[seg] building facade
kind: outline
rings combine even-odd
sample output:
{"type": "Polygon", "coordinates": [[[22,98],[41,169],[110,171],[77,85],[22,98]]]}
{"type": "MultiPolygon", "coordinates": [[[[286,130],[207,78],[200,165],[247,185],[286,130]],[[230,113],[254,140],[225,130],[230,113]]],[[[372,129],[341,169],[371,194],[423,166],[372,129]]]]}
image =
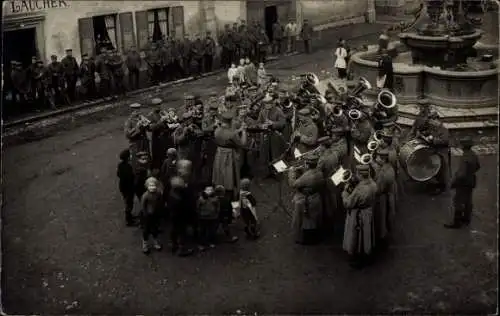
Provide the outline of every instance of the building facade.
{"type": "Polygon", "coordinates": [[[208,0],[192,1],[98,1],[44,0],[3,0],[4,46],[4,63],[15,58],[28,63],[33,55],[48,61],[51,54],[57,55],[60,59],[65,53],[65,49],[71,48],[78,61],[83,53],[94,55],[100,42],[104,41],[121,52],[126,52],[132,45],[142,49],[151,41],[166,35],[177,37],[203,35],[209,29],[216,37],[225,24],[243,21],[259,21],[268,31],[277,19],[285,22],[289,19],[295,19],[300,28],[302,20],[307,18],[316,27],[330,25],[354,18],[357,22],[363,22],[369,8],[368,3],[373,0],[354,1],[350,0],[281,0],[213,1],[208,0]]]}

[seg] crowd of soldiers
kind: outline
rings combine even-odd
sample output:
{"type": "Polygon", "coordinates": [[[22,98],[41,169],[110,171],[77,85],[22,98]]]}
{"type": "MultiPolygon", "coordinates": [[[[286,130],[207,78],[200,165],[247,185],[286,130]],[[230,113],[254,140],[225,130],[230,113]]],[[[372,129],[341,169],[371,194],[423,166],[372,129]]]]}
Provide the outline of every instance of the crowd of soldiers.
{"type": "Polygon", "coordinates": [[[40,110],[44,108],[55,108],[61,105],[70,105],[77,100],[86,101],[98,98],[110,99],[125,95],[126,91],[139,89],[141,82],[141,71],[146,65],[149,81],[153,85],[213,71],[215,58],[220,56],[221,67],[228,68],[242,58],[248,58],[255,64],[264,62],[269,51],[275,55],[296,50],[296,39],[299,34],[303,38],[306,51],[310,52],[310,42],[313,30],[306,19],[300,32],[296,31],[297,25],[292,20],[284,27],[278,20],[273,27],[273,38],[271,42],[260,22],[253,22],[249,25],[244,21],[225,26],[216,41],[208,31],[203,39],[199,33],[192,39],[186,34],[183,39],[165,36],[161,40],[153,41],[141,51],[133,46],[122,56],[110,42],[99,38],[96,43],[96,57],[83,54],[80,65],[72,54],[72,49],[66,49],[66,55],[60,62],[54,54],[48,64],[36,57],[32,57],[32,63],[26,67],[19,61],[11,60],[10,74],[5,81],[5,90],[11,92],[6,99],[12,104],[11,108],[18,112],[29,110],[40,110]]]}
{"type": "MultiPolygon", "coordinates": [[[[217,228],[222,225],[228,241],[234,242],[238,239],[230,233],[229,224],[239,209],[244,220],[246,236],[253,240],[259,236],[256,201],[250,191],[250,180],[262,177],[279,178],[281,174],[287,173],[289,186],[293,191],[292,212],[295,241],[300,244],[318,243],[333,232],[341,232],[343,248],[350,256],[353,267],[361,267],[370,262],[377,249],[384,249],[388,244],[400,200],[403,169],[399,155],[403,139],[397,124],[397,110],[368,106],[356,95],[352,95],[345,89],[337,89],[330,85],[323,97],[315,87],[315,76],[308,74],[297,89],[289,91],[280,88],[279,80],[271,77],[268,83],[260,87],[251,87],[238,80],[233,80],[222,98],[212,93],[206,103],[197,96],[187,96],[184,104],[178,111],[161,109],[161,100],[154,100],[154,110],[147,114],[135,108],[124,126],[129,145],[126,162],[130,164],[130,182],[127,201],[126,222],[131,225],[134,194],[143,202],[140,213],[143,230],[143,251],[149,252],[148,238],[152,235],[154,248],[162,249],[157,239],[159,218],[168,213],[171,219],[173,251],[183,255],[193,253],[186,245],[188,227],[192,227],[194,240],[202,247],[214,246],[217,228]],[[276,163],[286,161],[289,165],[286,169],[278,170],[276,163]],[[343,170],[341,181],[334,182],[332,176],[343,170]],[[148,137],[147,132],[151,132],[151,145],[148,137]]],[[[441,159],[441,168],[434,178],[436,194],[444,192],[450,187],[450,148],[448,132],[436,112],[426,111],[407,137],[417,137],[428,144],[441,159]]],[[[457,191],[454,223],[445,226],[453,228],[469,224],[472,207],[471,197],[479,164],[472,151],[470,140],[463,144],[466,153],[451,184],[457,191]]]]}

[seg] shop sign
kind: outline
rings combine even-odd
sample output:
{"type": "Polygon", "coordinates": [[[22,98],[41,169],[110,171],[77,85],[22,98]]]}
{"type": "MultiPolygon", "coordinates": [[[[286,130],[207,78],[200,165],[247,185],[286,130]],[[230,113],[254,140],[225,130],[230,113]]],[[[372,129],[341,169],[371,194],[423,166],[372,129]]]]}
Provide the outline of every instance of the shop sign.
{"type": "Polygon", "coordinates": [[[7,5],[8,6],[4,6],[4,10],[9,14],[29,13],[46,10],[53,9],[61,8],[65,8],[69,7],[68,0],[12,0],[10,1],[6,1],[7,5]]]}

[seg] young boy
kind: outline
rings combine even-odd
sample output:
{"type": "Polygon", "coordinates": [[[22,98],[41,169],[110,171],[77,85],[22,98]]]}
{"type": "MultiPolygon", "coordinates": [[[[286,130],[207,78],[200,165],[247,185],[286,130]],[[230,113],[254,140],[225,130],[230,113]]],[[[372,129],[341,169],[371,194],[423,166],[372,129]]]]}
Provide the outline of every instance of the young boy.
{"type": "Polygon", "coordinates": [[[229,83],[230,84],[232,85],[233,84],[233,80],[235,80],[235,76],[237,75],[237,70],[236,65],[235,63],[231,63],[231,69],[230,67],[227,74],[229,83]]]}
{"type": "Polygon", "coordinates": [[[145,186],[145,182],[149,176],[150,172],[150,163],[149,154],[146,152],[138,152],[137,155],[137,167],[135,171],[135,187],[134,192],[140,201],[146,190],[145,186]]]}
{"type": "Polygon", "coordinates": [[[187,256],[192,254],[193,250],[185,247],[187,228],[189,222],[189,215],[187,210],[190,201],[187,201],[185,197],[185,192],[186,184],[182,178],[174,175],[170,182],[170,190],[168,200],[168,205],[170,212],[172,224],[171,236],[172,248],[172,253],[181,256],[187,256]]]}
{"type": "Polygon", "coordinates": [[[266,84],[268,77],[267,79],[267,74],[265,69],[264,67],[264,63],[259,63],[259,67],[257,71],[257,85],[260,87],[264,86],[266,84]]]}
{"type": "Polygon", "coordinates": [[[222,185],[216,185],[215,192],[218,199],[219,209],[219,221],[221,225],[225,235],[228,242],[236,242],[239,237],[231,235],[230,226],[232,222],[233,217],[231,199],[228,195],[227,197],[225,189],[222,185]]]}
{"type": "Polygon", "coordinates": [[[258,219],[256,211],[256,200],[253,195],[250,191],[250,185],[251,183],[249,179],[245,178],[240,181],[240,213],[243,220],[245,224],[245,232],[248,239],[256,240],[260,235],[258,228],[258,219]]]}
{"type": "Polygon", "coordinates": [[[130,163],[130,152],[127,148],[120,153],[120,162],[117,168],[117,176],[119,179],[119,189],[122,195],[123,199],[125,203],[125,221],[127,226],[135,226],[134,219],[132,213],[134,205],[134,174],[133,169],[130,163]]]}
{"type": "Polygon", "coordinates": [[[149,254],[149,246],[148,241],[150,236],[152,237],[154,249],[159,251],[163,248],[157,239],[159,227],[159,221],[164,204],[161,190],[161,186],[158,180],[151,177],[145,181],[146,192],[143,195],[141,199],[141,215],[142,237],[143,238],[142,245],[142,249],[145,254],[149,254]]]}
{"type": "Polygon", "coordinates": [[[204,250],[207,246],[211,248],[215,248],[215,240],[219,214],[219,202],[217,197],[215,194],[213,187],[209,186],[208,185],[202,193],[198,200],[197,206],[198,216],[199,231],[200,243],[200,250],[204,250]]]}

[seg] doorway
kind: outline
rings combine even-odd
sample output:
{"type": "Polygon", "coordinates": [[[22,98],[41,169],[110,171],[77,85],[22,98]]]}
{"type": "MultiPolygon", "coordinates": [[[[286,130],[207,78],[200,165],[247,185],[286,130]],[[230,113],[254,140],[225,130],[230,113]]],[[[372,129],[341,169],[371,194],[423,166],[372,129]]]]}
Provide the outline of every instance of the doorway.
{"type": "Polygon", "coordinates": [[[15,60],[21,62],[25,68],[31,64],[31,59],[34,55],[38,57],[37,51],[36,40],[36,28],[33,27],[19,30],[5,31],[3,35],[4,35],[3,44],[4,44],[3,51],[3,59],[4,67],[10,67],[10,61],[15,60]]]}
{"type": "Polygon", "coordinates": [[[269,6],[265,7],[264,17],[265,19],[265,27],[266,33],[268,37],[271,42],[273,41],[273,26],[276,21],[277,23],[278,17],[278,13],[277,6],[275,5],[273,6],[269,6]]]}

